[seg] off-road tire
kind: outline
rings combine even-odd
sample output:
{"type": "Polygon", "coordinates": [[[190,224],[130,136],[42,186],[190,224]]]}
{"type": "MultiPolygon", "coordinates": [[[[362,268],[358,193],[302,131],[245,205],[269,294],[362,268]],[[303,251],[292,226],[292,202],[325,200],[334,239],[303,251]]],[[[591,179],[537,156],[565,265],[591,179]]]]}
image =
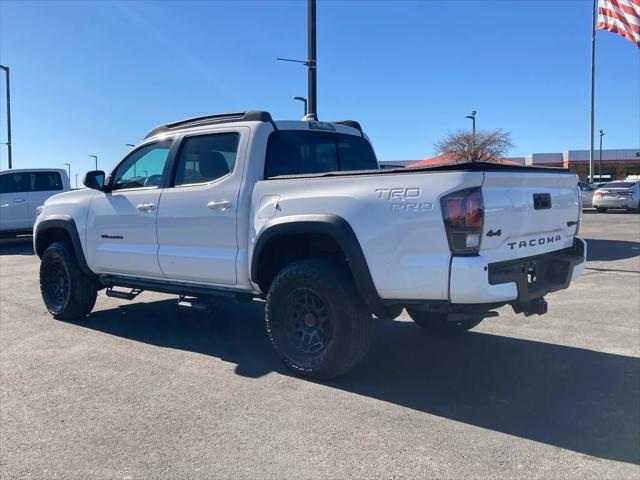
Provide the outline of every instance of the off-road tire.
{"type": "Polygon", "coordinates": [[[483,321],[482,317],[467,320],[457,321],[448,321],[446,314],[440,313],[428,312],[411,309],[406,309],[409,315],[415,323],[421,327],[434,337],[449,337],[462,334],[475,327],[483,321]]]}
{"type": "Polygon", "coordinates": [[[65,320],[73,320],[85,317],[91,312],[95,304],[98,290],[95,277],[85,274],[80,268],[74,253],[65,243],[56,242],[49,245],[42,256],[40,267],[40,287],[43,300],[47,309],[56,319],[65,320]]]}
{"type": "Polygon", "coordinates": [[[272,345],[286,366],[300,376],[315,379],[330,379],[344,374],[352,369],[365,355],[370,345],[372,332],[372,322],[371,315],[360,296],[346,267],[337,262],[323,259],[309,259],[291,263],[282,269],[271,283],[266,300],[265,319],[267,332],[272,345]]]}

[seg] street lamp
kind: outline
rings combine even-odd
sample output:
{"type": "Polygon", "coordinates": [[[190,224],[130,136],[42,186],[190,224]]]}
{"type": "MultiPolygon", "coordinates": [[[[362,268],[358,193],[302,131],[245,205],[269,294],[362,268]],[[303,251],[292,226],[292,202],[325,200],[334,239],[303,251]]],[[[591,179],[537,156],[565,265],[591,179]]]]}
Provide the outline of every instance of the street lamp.
{"type": "Polygon", "coordinates": [[[303,102],[304,106],[304,116],[306,116],[308,112],[307,105],[307,99],[304,97],[299,96],[295,96],[291,99],[303,102]]]}
{"type": "Polygon", "coordinates": [[[599,133],[600,133],[599,155],[599,181],[602,182],[602,148],[603,140],[602,138],[605,134],[604,130],[600,129],[599,133]]]}
{"type": "Polygon", "coordinates": [[[298,63],[302,64],[308,68],[308,104],[305,110],[311,119],[317,120],[317,65],[316,32],[316,0],[307,0],[307,43],[308,51],[307,60],[300,60],[284,58],[277,58],[277,60],[298,63]]]}
{"type": "Polygon", "coordinates": [[[472,160],[474,155],[475,155],[476,139],[476,111],[472,111],[470,115],[464,117],[472,120],[472,143],[473,141],[472,149],[470,153],[471,158],[468,160],[472,160]]]}
{"type": "Polygon", "coordinates": [[[67,166],[68,170],[68,174],[69,182],[71,182],[71,164],[69,163],[63,163],[63,165],[67,166]]]}
{"type": "Polygon", "coordinates": [[[95,160],[95,170],[98,170],[98,159],[97,155],[89,155],[90,158],[94,158],[95,160]]]}
{"type": "Polygon", "coordinates": [[[475,140],[476,132],[476,111],[472,111],[471,113],[472,114],[465,117],[472,120],[472,133],[475,140]]]}
{"type": "Polygon", "coordinates": [[[8,151],[8,168],[11,169],[12,167],[12,153],[11,130],[11,123],[10,100],[10,82],[9,67],[0,65],[0,69],[4,70],[6,77],[6,92],[7,126],[7,141],[6,143],[8,151]]]}
{"type": "Polygon", "coordinates": [[[76,173],[75,176],[75,187],[77,190],[78,186],[78,173],[76,173]]]}

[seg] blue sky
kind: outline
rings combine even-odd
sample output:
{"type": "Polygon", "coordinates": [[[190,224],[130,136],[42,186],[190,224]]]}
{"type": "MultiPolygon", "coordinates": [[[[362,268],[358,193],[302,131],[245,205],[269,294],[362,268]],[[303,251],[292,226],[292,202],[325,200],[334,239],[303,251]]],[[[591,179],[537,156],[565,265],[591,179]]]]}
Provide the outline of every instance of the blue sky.
{"type": "MultiPolygon", "coordinates": [[[[306,58],[306,1],[255,1],[147,2],[143,1],[39,2],[0,0],[0,62],[11,67],[14,167],[73,165],[72,170],[81,174],[92,166],[89,154],[98,154],[101,168],[108,169],[126,153],[125,143],[135,143],[156,124],[208,113],[253,109],[270,110],[276,119],[300,118],[302,105],[289,99],[295,95],[306,95],[306,71],[303,66],[275,61],[275,57],[306,58]]],[[[470,127],[465,115],[477,109],[479,128],[503,128],[512,133],[516,146],[511,155],[588,148],[591,1],[318,1],[319,116],[325,120],[349,118],[359,120],[373,141],[381,160],[426,158],[433,153],[433,143],[450,131],[470,127]]],[[[640,48],[610,32],[598,32],[596,127],[606,129],[605,148],[634,148],[640,145],[640,48]]],[[[0,146],[0,168],[7,168],[6,146],[0,146]]],[[[3,95],[1,140],[6,142],[3,95]]]]}

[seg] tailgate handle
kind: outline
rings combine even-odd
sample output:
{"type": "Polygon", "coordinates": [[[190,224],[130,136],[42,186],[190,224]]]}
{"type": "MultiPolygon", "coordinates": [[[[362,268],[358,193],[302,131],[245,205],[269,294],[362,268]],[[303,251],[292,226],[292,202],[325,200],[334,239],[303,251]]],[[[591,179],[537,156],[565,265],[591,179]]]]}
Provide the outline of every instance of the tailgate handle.
{"type": "Polygon", "coordinates": [[[576,221],[568,221],[567,223],[567,227],[571,227],[578,224],[580,222],[576,221]]]}
{"type": "Polygon", "coordinates": [[[551,195],[548,193],[534,193],[533,196],[534,205],[534,209],[538,210],[547,209],[551,209],[551,195]]]}

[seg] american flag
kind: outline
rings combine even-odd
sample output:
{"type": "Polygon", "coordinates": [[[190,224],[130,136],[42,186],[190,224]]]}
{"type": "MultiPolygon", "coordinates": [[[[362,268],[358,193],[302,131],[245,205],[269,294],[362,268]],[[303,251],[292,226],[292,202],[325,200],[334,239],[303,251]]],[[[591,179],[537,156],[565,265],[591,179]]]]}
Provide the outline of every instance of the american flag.
{"type": "Polygon", "coordinates": [[[597,29],[607,30],[618,34],[633,42],[640,48],[640,0],[598,0],[598,16],[597,29]]]}

